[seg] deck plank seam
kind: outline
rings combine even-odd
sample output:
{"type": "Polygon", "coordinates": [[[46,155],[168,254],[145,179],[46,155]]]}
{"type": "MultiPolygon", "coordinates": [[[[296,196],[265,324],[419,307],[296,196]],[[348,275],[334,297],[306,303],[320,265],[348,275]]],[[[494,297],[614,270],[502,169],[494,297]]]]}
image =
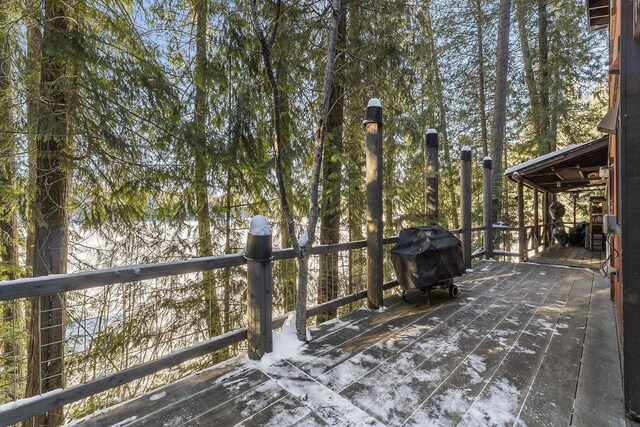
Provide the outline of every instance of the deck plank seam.
{"type": "MultiPolygon", "coordinates": [[[[478,393],[461,418],[461,421],[456,425],[461,426],[463,422],[467,416],[471,408],[475,405],[479,398],[487,387],[491,382],[501,366],[512,351],[516,346],[518,342],[533,320],[538,312],[539,312],[542,307],[538,306],[520,332],[509,349],[502,358],[500,362],[489,378],[485,382],[484,386],[482,388],[478,393]]],[[[544,301],[550,294],[552,290],[558,286],[556,282],[550,288],[545,297],[544,301]]]]}
{"type": "MultiPolygon", "coordinates": [[[[362,412],[374,420],[378,422],[379,425],[383,425],[376,417],[368,413],[360,408],[344,397],[296,366],[287,359],[281,361],[290,369],[305,377],[335,398],[345,402],[351,408],[357,412],[362,412]]],[[[332,425],[331,420],[326,420],[311,407],[308,403],[311,400],[301,400],[291,391],[286,389],[278,378],[274,377],[269,370],[274,368],[274,364],[265,369],[258,367],[261,372],[275,382],[278,386],[281,389],[301,404],[307,407],[317,416],[330,425],[332,425]]]]}
{"type": "MultiPolygon", "coordinates": [[[[352,382],[357,382],[381,366],[395,356],[395,354],[400,353],[421,340],[435,329],[444,324],[454,316],[463,311],[474,308],[472,304],[468,304],[456,311],[436,325],[429,329],[402,348],[372,368],[352,382]]],[[[474,320],[478,317],[485,313],[487,308],[489,308],[499,302],[510,304],[515,302],[500,298],[491,300],[485,305],[481,305],[482,312],[475,317],[474,320]]],[[[527,280],[534,271],[533,269],[524,275],[507,290],[503,296],[510,292],[519,285],[527,280]]],[[[500,286],[504,281],[513,276],[512,274],[493,285],[491,289],[494,289],[500,286]]],[[[533,288],[529,288],[526,294],[520,299],[523,299],[531,292],[533,288]]],[[[398,333],[412,324],[412,323],[398,330],[397,333],[398,333]]],[[[432,313],[430,312],[420,317],[420,320],[432,313]]],[[[483,297],[489,299],[489,297],[483,296],[473,301],[476,302],[483,297]]],[[[350,386],[350,384],[341,389],[340,392],[350,386]]],[[[357,354],[359,354],[374,346],[371,346],[357,354]]],[[[437,350],[431,353],[434,354],[437,350]]]]}
{"type": "MultiPolygon", "coordinates": [[[[424,336],[443,324],[457,314],[462,311],[472,308],[471,303],[460,308],[437,324],[417,337],[410,343],[403,347],[401,351],[419,341],[424,336]]],[[[390,335],[393,336],[399,335],[407,330],[412,326],[439,311],[447,305],[439,305],[432,310],[428,311],[410,323],[395,331],[390,335]]],[[[529,277],[533,271],[533,269],[524,275],[508,289],[505,295],[519,285],[529,277]]],[[[490,289],[496,289],[513,276],[513,274],[509,274],[498,282],[492,285],[490,289]]],[[[389,360],[392,356],[390,356],[379,364],[354,381],[356,382],[389,360]]],[[[497,299],[491,304],[489,304],[492,300],[488,297],[482,297],[479,298],[485,298],[489,300],[487,305],[484,307],[488,307],[499,301],[508,303],[512,302],[501,298],[497,299]]],[[[361,351],[353,355],[349,359],[361,354],[375,346],[374,344],[365,348],[361,351]]],[[[342,343],[342,345],[352,340],[365,334],[370,331],[365,331],[342,343]]],[[[319,378],[333,371],[337,367],[332,367],[317,378],[319,378]]],[[[332,348],[317,356],[317,358],[338,347],[337,345],[332,348]]],[[[405,311],[388,320],[390,321],[397,318],[407,311],[405,311]]],[[[300,366],[304,366],[311,362],[306,362],[300,366]]],[[[379,328],[385,323],[378,325],[379,328]]],[[[340,391],[344,391],[343,387],[340,391]]]]}
{"type": "MultiPolygon", "coordinates": [[[[474,348],[469,352],[467,354],[459,364],[453,368],[450,372],[431,393],[414,411],[410,416],[406,418],[402,425],[403,426],[425,405],[450,377],[452,377],[456,372],[466,361],[487,339],[496,329],[513,311],[520,303],[515,303],[511,309],[501,318],[497,321],[491,330],[487,332],[474,348]]],[[[401,381],[411,374],[407,374],[401,381]]]]}
{"type": "Polygon", "coordinates": [[[590,291],[588,308],[587,315],[585,320],[584,333],[582,338],[581,347],[580,359],[578,363],[578,368],[575,391],[574,394],[571,414],[570,419],[570,425],[573,425],[573,420],[575,413],[575,409],[576,401],[578,393],[578,389],[580,382],[580,373],[582,368],[584,355],[585,343],[590,320],[592,307],[591,307],[593,295],[593,288],[595,280],[595,273],[592,277],[591,289],[590,291]]]}
{"type": "MultiPolygon", "coordinates": [[[[444,319],[436,325],[430,328],[403,347],[388,357],[356,379],[352,383],[357,382],[381,366],[399,353],[418,342],[427,335],[445,323],[460,312],[475,308],[471,303],[460,308],[444,319]]],[[[492,300],[489,300],[487,305],[483,305],[483,311],[474,318],[469,324],[488,311],[486,310],[499,302],[509,304],[513,302],[500,298],[492,300]]],[[[433,309],[414,321],[394,332],[391,336],[397,335],[406,330],[417,322],[434,313],[433,309]]],[[[529,276],[534,271],[532,270],[511,286],[507,293],[511,291],[529,276]]],[[[492,288],[493,289],[501,285],[507,278],[506,278],[495,284],[492,288]]],[[[355,354],[354,357],[373,347],[372,345],[355,354]]],[[[337,368],[334,367],[329,370],[318,377],[320,378],[337,368]]],[[[350,383],[338,391],[342,392],[351,385],[350,383]]],[[[437,351],[436,349],[432,354],[437,351]]],[[[469,325],[467,324],[465,328],[469,325]]]]}
{"type": "MultiPolygon", "coordinates": [[[[561,311],[557,317],[553,329],[551,333],[550,338],[540,359],[537,366],[521,405],[513,425],[517,426],[532,389],[541,367],[544,361],[556,333],[559,324],[561,320],[566,314],[567,303],[568,303],[570,296],[574,289],[576,282],[580,279],[577,272],[574,272],[574,275],[570,290],[561,311]]],[[[583,335],[582,344],[582,348],[584,345],[584,337],[583,335]]],[[[589,304],[591,299],[591,293],[589,299],[589,304]]]]}

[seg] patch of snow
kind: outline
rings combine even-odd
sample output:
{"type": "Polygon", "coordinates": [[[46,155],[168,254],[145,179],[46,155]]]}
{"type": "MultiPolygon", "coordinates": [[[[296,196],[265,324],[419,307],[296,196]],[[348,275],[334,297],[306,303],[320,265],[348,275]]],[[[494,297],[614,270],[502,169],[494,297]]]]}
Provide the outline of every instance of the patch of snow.
{"type": "Polygon", "coordinates": [[[465,272],[468,273],[472,273],[475,271],[472,269],[466,269],[465,272]]]}
{"type": "Polygon", "coordinates": [[[309,237],[307,233],[306,232],[299,236],[298,240],[299,246],[304,246],[308,244],[309,242],[309,237]]]}
{"type": "Polygon", "coordinates": [[[169,419],[171,420],[166,421],[163,423],[163,427],[176,427],[181,426],[185,424],[185,420],[180,416],[177,417],[169,419]]]}
{"type": "Polygon", "coordinates": [[[114,424],[110,427],[122,427],[133,422],[137,419],[137,416],[133,416],[114,424]]]}
{"type": "Polygon", "coordinates": [[[366,304],[361,307],[361,310],[373,312],[382,313],[386,311],[386,307],[385,306],[381,306],[377,309],[370,309],[366,304]]]}
{"type": "Polygon", "coordinates": [[[462,424],[475,425],[488,425],[495,426],[512,425],[516,418],[515,415],[518,409],[518,398],[519,392],[516,387],[510,384],[505,378],[498,380],[483,393],[483,397],[476,400],[467,412],[462,424]]]}
{"type": "Polygon", "coordinates": [[[426,134],[432,134],[437,133],[437,130],[432,128],[429,128],[426,132],[426,134]]]}
{"type": "Polygon", "coordinates": [[[256,215],[251,219],[250,224],[249,234],[256,236],[264,236],[271,235],[271,230],[269,224],[267,220],[264,216],[260,215],[256,215]]]}
{"type": "Polygon", "coordinates": [[[381,101],[377,98],[371,98],[368,102],[367,108],[368,107],[381,107],[381,101]]]}
{"type": "MultiPolygon", "coordinates": [[[[264,354],[259,362],[260,368],[266,368],[283,359],[290,358],[300,353],[306,344],[298,340],[295,324],[296,316],[294,312],[291,312],[281,329],[281,331],[273,334],[273,352],[264,354]]],[[[311,339],[309,331],[307,329],[307,340],[311,339]]]]}
{"type": "Polygon", "coordinates": [[[491,161],[492,160],[491,156],[485,156],[483,160],[487,161],[487,160],[491,161]]]}
{"type": "Polygon", "coordinates": [[[471,147],[467,145],[466,145],[462,147],[461,151],[471,151],[471,147]]]}
{"type": "Polygon", "coordinates": [[[149,399],[151,401],[155,401],[163,398],[166,397],[166,391],[161,391],[163,392],[156,393],[150,396],[149,399]]]}

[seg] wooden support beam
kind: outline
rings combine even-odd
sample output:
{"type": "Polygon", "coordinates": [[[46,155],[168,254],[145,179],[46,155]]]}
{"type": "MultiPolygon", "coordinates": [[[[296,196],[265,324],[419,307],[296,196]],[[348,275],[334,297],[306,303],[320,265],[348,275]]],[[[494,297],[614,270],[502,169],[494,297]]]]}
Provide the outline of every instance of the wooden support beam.
{"type": "Polygon", "coordinates": [[[539,249],[538,249],[540,238],[539,229],[538,224],[539,226],[539,191],[536,189],[534,189],[534,216],[533,220],[534,226],[533,231],[534,253],[538,255],[539,249]]]}
{"type": "Polygon", "coordinates": [[[485,259],[489,259],[493,258],[494,240],[494,236],[492,220],[493,201],[492,186],[492,158],[488,156],[483,159],[483,203],[484,247],[484,255],[485,259]]]}
{"type": "Polygon", "coordinates": [[[380,309],[383,305],[383,202],[382,193],[383,175],[382,124],[382,108],[378,99],[371,99],[368,104],[363,122],[366,130],[366,214],[367,240],[367,275],[368,305],[370,309],[380,309]]]}
{"type": "Polygon", "coordinates": [[[526,259],[526,233],[524,221],[524,184],[522,181],[518,181],[517,185],[518,197],[518,216],[519,238],[519,252],[520,256],[519,258],[520,262],[524,262],[526,259]]]}
{"type": "Polygon", "coordinates": [[[424,208],[426,221],[426,225],[436,224],[438,222],[439,210],[439,172],[438,149],[438,132],[434,129],[428,129],[424,136],[425,158],[425,206],[424,208]]]}
{"type": "Polygon", "coordinates": [[[471,197],[472,187],[471,183],[472,179],[471,161],[472,153],[470,147],[466,146],[462,148],[460,158],[461,167],[460,171],[461,181],[461,208],[460,215],[461,233],[460,238],[462,242],[463,255],[464,263],[467,268],[471,268],[471,229],[472,225],[471,214],[471,197]]]}
{"type": "Polygon", "coordinates": [[[548,248],[550,246],[549,225],[550,224],[548,211],[549,205],[549,193],[544,191],[543,196],[543,207],[542,205],[543,213],[543,243],[545,248],[548,248]]]}

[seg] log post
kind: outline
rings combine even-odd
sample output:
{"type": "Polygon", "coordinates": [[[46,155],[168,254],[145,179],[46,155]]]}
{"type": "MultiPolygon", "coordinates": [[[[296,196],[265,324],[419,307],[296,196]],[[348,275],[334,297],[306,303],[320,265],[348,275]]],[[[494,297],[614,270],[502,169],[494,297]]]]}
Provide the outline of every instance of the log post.
{"type": "Polygon", "coordinates": [[[524,221],[524,185],[522,181],[518,180],[517,184],[518,198],[518,216],[519,238],[519,261],[524,262],[527,257],[526,233],[524,221]]]}
{"type": "Polygon", "coordinates": [[[367,238],[367,285],[368,307],[372,309],[380,309],[383,305],[383,230],[382,167],[383,154],[382,149],[382,108],[379,100],[374,98],[369,101],[363,122],[366,132],[366,216],[367,238]]]}
{"type": "Polygon", "coordinates": [[[549,205],[549,193],[544,191],[543,196],[543,241],[545,249],[549,247],[549,217],[548,211],[549,205]]]}
{"type": "Polygon", "coordinates": [[[472,190],[471,151],[470,146],[463,146],[460,157],[461,165],[461,210],[460,214],[461,232],[461,237],[464,263],[467,268],[471,268],[471,194],[472,190]]]}
{"type": "Polygon", "coordinates": [[[536,189],[534,189],[534,203],[533,222],[534,226],[533,230],[533,234],[534,254],[538,254],[539,250],[538,245],[539,247],[539,223],[538,225],[539,219],[539,191],[536,189]]]}
{"type": "Polygon", "coordinates": [[[265,217],[261,216],[256,216],[252,218],[246,246],[245,256],[247,263],[248,292],[247,299],[247,323],[248,355],[250,359],[258,360],[266,353],[273,352],[272,323],[272,237],[269,225],[265,217]]]}
{"type": "Polygon", "coordinates": [[[492,215],[493,206],[492,193],[492,158],[488,156],[483,159],[483,215],[484,237],[484,255],[485,259],[493,259],[494,237],[492,215]]]}
{"type": "Polygon", "coordinates": [[[438,138],[438,132],[434,129],[428,129],[424,136],[425,156],[425,206],[424,208],[426,220],[426,225],[436,224],[438,222],[439,210],[439,171],[438,148],[439,143],[438,138]]]}

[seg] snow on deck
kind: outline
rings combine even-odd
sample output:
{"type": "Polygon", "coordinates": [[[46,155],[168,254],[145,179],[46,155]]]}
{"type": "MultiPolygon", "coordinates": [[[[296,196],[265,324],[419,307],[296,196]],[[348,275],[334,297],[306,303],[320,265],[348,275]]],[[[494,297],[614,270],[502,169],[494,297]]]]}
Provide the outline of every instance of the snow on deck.
{"type": "Polygon", "coordinates": [[[595,272],[582,268],[562,268],[546,265],[483,262],[457,282],[461,291],[459,299],[449,299],[446,292],[408,292],[406,302],[399,297],[387,298],[384,313],[360,310],[312,329],[312,342],[306,347],[283,360],[275,358],[269,363],[246,362],[238,366],[215,367],[121,405],[85,421],[84,425],[147,425],[160,426],[197,425],[296,426],[337,425],[341,426],[518,425],[625,425],[613,308],[607,285],[595,272]]]}

